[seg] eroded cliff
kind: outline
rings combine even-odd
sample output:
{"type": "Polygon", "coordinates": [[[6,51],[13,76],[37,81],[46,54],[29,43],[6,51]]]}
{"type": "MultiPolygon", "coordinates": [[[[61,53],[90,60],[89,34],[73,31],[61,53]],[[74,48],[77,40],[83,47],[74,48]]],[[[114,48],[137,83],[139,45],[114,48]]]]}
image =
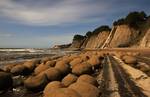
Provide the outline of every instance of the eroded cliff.
{"type": "Polygon", "coordinates": [[[110,33],[109,31],[102,31],[104,32],[100,32],[98,35],[94,35],[90,37],[87,43],[85,48],[100,48],[104,43],[108,37],[110,33]]]}
{"type": "Polygon", "coordinates": [[[136,37],[137,39],[140,33],[141,33],[140,30],[137,30],[128,26],[129,25],[120,25],[118,26],[117,27],[115,33],[109,45],[109,47],[129,47],[131,43],[132,44],[136,39],[136,37]]]}
{"type": "Polygon", "coordinates": [[[81,35],[75,35],[72,43],[70,47],[71,48],[83,48],[87,49],[106,48],[110,48],[127,47],[131,47],[138,48],[136,47],[145,48],[150,48],[150,15],[148,18],[144,12],[131,12],[124,18],[122,18],[114,22],[113,25],[112,29],[108,28],[110,27],[106,25],[101,26],[97,28],[93,31],[88,31],[85,36],[81,35]]]}

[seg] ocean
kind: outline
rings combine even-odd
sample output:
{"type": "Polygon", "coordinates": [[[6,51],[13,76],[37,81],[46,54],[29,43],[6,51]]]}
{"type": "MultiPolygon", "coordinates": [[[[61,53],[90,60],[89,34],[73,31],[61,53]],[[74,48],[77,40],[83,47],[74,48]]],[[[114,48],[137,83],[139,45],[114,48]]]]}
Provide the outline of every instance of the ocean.
{"type": "Polygon", "coordinates": [[[38,59],[44,57],[51,56],[66,55],[64,54],[75,52],[73,51],[66,51],[58,49],[57,50],[45,49],[39,49],[27,48],[29,49],[21,48],[10,48],[12,49],[8,48],[1,48],[0,51],[0,65],[3,65],[9,63],[19,62],[31,59],[38,59]]]}

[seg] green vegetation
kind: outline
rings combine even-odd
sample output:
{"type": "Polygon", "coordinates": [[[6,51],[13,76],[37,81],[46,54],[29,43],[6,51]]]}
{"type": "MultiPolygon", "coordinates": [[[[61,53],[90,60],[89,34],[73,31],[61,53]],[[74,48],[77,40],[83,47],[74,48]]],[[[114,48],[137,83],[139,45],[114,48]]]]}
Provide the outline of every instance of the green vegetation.
{"type": "Polygon", "coordinates": [[[104,25],[102,26],[101,26],[95,29],[93,32],[89,31],[86,33],[85,37],[89,37],[93,35],[96,35],[103,31],[110,31],[112,29],[108,27],[110,26],[104,25]]]}
{"type": "Polygon", "coordinates": [[[128,15],[125,20],[126,20],[126,23],[130,25],[128,26],[134,27],[138,27],[139,25],[140,24],[146,20],[146,14],[143,12],[133,12],[129,14],[128,15]]]}
{"type": "Polygon", "coordinates": [[[129,13],[126,17],[118,20],[113,23],[114,26],[119,25],[126,24],[130,26],[131,27],[136,28],[140,27],[138,26],[145,21],[146,21],[147,17],[148,16],[144,13],[146,12],[141,11],[143,12],[133,12],[129,13]]]}
{"type": "Polygon", "coordinates": [[[108,27],[110,26],[104,25],[102,26],[101,26],[97,28],[93,31],[93,34],[98,34],[103,31],[108,31],[112,30],[108,27]]]}
{"type": "Polygon", "coordinates": [[[118,20],[113,23],[114,26],[118,25],[122,25],[125,24],[125,20],[126,19],[122,18],[118,20]]]}
{"type": "Polygon", "coordinates": [[[101,26],[95,29],[93,32],[89,31],[85,34],[85,36],[77,34],[75,35],[73,39],[74,41],[77,40],[82,40],[86,38],[93,36],[91,35],[96,35],[103,31],[110,31],[112,29],[108,27],[110,26],[104,25],[102,26],[101,26]]]}
{"type": "Polygon", "coordinates": [[[88,31],[85,36],[88,37],[90,37],[92,34],[92,32],[90,31],[88,31]]]}
{"type": "Polygon", "coordinates": [[[83,40],[85,37],[86,36],[76,34],[73,39],[74,41],[79,40],[83,40]]]}

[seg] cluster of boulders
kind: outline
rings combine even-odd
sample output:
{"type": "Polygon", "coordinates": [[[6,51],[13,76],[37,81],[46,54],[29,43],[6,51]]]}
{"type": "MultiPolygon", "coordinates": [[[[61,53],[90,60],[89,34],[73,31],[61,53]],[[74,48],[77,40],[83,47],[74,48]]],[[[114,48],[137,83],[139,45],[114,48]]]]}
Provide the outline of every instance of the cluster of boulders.
{"type": "Polygon", "coordinates": [[[82,52],[78,54],[69,54],[61,57],[51,58],[47,57],[40,60],[32,60],[24,62],[25,63],[7,65],[2,68],[2,71],[0,68],[0,93],[6,91],[15,87],[22,86],[24,86],[26,90],[36,92],[43,91],[43,97],[99,97],[101,92],[99,88],[98,90],[99,85],[96,79],[95,75],[102,67],[103,60],[105,55],[112,55],[116,56],[124,61],[124,63],[128,64],[143,71],[143,72],[150,73],[150,67],[148,64],[141,62],[138,61],[136,55],[137,57],[137,53],[112,52],[108,52],[104,51],[105,52],[93,51],[91,51],[86,52],[82,52]]]}
{"type": "Polygon", "coordinates": [[[125,54],[124,56],[123,54],[121,58],[124,62],[125,63],[131,66],[140,70],[144,72],[149,76],[150,76],[150,65],[146,63],[142,62],[140,62],[136,56],[138,55],[130,54],[125,54]]]}
{"type": "Polygon", "coordinates": [[[129,65],[144,72],[145,73],[149,76],[150,76],[150,64],[144,63],[146,62],[141,62],[140,59],[139,61],[137,56],[140,56],[140,53],[138,52],[134,52],[128,51],[130,52],[126,51],[122,52],[124,51],[112,51],[107,54],[114,56],[115,56],[123,61],[124,63],[129,65]]]}
{"type": "Polygon", "coordinates": [[[124,55],[122,58],[123,61],[127,64],[133,67],[137,68],[142,71],[145,72],[150,72],[150,68],[149,64],[144,63],[137,60],[136,56],[128,55],[124,55]]]}
{"type": "Polygon", "coordinates": [[[3,89],[10,87],[14,87],[18,85],[23,85],[27,90],[35,92],[43,91],[43,97],[99,97],[100,93],[100,91],[98,88],[98,84],[96,78],[92,76],[94,74],[96,70],[98,70],[102,67],[101,62],[102,64],[103,57],[100,53],[96,52],[83,52],[79,54],[75,54],[65,55],[65,56],[53,59],[51,58],[44,58],[40,60],[33,60],[25,62],[22,64],[16,64],[8,65],[4,66],[2,73],[2,75],[0,71],[0,85],[0,90],[5,90],[3,89]],[[9,83],[7,87],[3,88],[3,86],[1,86],[2,83],[9,83]],[[24,76],[20,78],[15,78],[18,76],[24,76]],[[16,80],[19,79],[19,81],[16,80]],[[11,80],[8,79],[10,78],[11,80]]]}

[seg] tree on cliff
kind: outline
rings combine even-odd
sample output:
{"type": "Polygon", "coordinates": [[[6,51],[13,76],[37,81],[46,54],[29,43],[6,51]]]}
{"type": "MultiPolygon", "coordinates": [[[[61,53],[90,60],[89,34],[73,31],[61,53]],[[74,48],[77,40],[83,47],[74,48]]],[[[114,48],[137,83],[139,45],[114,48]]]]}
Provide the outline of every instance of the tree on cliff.
{"type": "Polygon", "coordinates": [[[114,26],[118,25],[122,25],[125,24],[125,20],[126,19],[122,18],[118,20],[113,23],[114,26]]]}
{"type": "Polygon", "coordinates": [[[74,36],[73,41],[79,40],[83,40],[85,37],[85,36],[77,34],[75,35],[74,36]]]}
{"type": "Polygon", "coordinates": [[[126,23],[130,25],[128,26],[134,27],[138,27],[140,23],[141,23],[145,21],[147,16],[146,16],[145,12],[141,11],[143,12],[133,12],[128,14],[125,20],[126,20],[126,23]]]}
{"type": "Polygon", "coordinates": [[[140,24],[144,22],[147,18],[147,14],[146,16],[145,12],[141,11],[143,12],[131,12],[124,18],[126,19],[123,18],[118,20],[113,23],[114,26],[119,25],[126,24],[130,26],[131,27],[138,28],[140,24]]]}
{"type": "Polygon", "coordinates": [[[108,31],[112,30],[108,27],[110,26],[104,25],[102,26],[101,26],[97,28],[93,31],[93,34],[98,34],[103,31],[108,31]]]}
{"type": "Polygon", "coordinates": [[[88,37],[90,37],[92,34],[92,32],[90,31],[88,31],[85,36],[88,37]]]}

